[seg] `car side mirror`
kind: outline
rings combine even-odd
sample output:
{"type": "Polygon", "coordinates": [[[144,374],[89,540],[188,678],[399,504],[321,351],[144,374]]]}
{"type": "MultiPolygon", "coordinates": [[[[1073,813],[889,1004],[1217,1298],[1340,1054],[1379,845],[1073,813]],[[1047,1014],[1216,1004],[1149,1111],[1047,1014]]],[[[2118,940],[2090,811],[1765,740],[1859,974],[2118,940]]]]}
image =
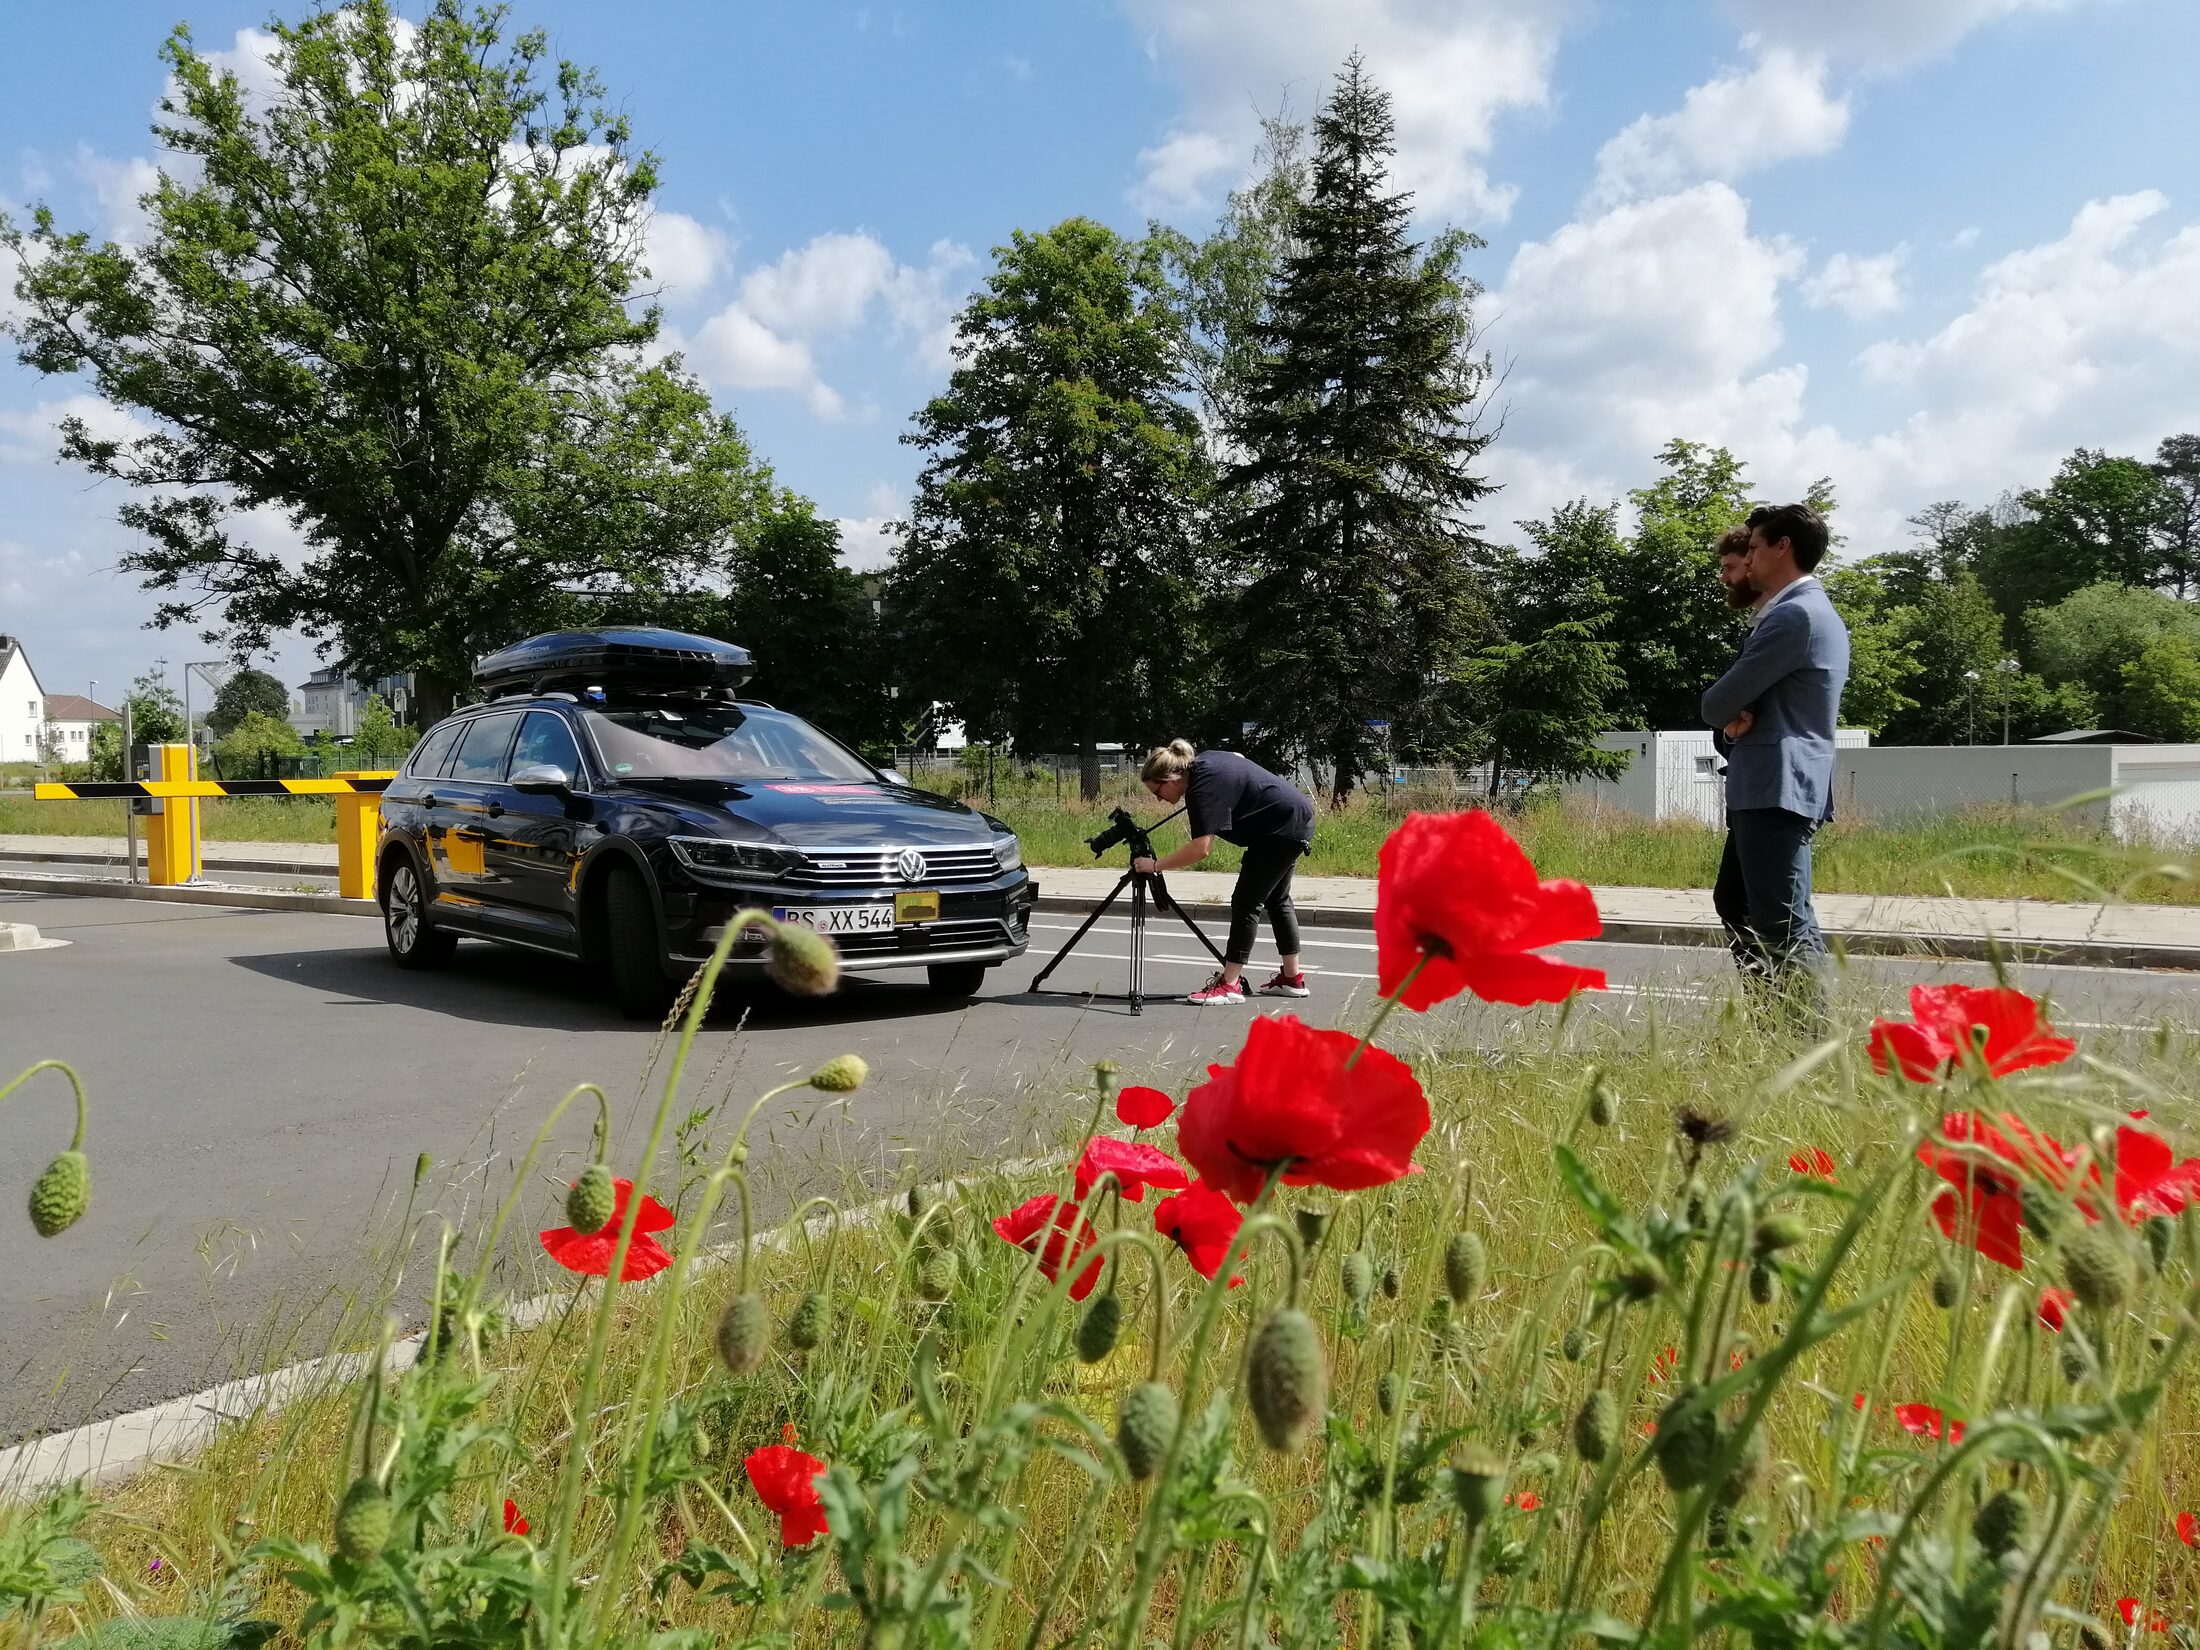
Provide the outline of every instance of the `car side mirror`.
{"type": "Polygon", "coordinates": [[[530,764],[517,769],[509,776],[508,783],[523,794],[544,794],[553,795],[570,794],[572,780],[565,770],[552,764],[530,764]]]}
{"type": "Polygon", "coordinates": [[[884,768],[876,770],[880,778],[886,782],[906,786],[910,783],[905,776],[895,769],[889,768],[884,768]]]}

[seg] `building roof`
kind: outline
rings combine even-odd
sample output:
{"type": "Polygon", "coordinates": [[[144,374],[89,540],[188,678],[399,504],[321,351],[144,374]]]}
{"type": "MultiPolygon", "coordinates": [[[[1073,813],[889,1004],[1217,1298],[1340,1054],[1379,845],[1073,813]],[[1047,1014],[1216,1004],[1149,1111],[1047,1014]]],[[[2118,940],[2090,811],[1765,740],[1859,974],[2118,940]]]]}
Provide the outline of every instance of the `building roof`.
{"type": "Polygon", "coordinates": [[[2082,744],[2149,744],[2161,742],[2154,737],[2125,730],[2109,729],[2075,729],[2030,739],[2027,743],[2082,744]]]}
{"type": "MultiPolygon", "coordinates": [[[[26,670],[30,672],[33,683],[37,683],[35,668],[31,664],[18,638],[8,634],[0,634],[0,675],[4,675],[12,661],[17,657],[21,657],[26,670]]],[[[42,683],[39,690],[43,694],[42,683]]]]}
{"type": "Polygon", "coordinates": [[[47,719],[62,722],[88,721],[95,722],[120,720],[120,713],[84,696],[69,694],[45,696],[45,710],[47,719]]]}

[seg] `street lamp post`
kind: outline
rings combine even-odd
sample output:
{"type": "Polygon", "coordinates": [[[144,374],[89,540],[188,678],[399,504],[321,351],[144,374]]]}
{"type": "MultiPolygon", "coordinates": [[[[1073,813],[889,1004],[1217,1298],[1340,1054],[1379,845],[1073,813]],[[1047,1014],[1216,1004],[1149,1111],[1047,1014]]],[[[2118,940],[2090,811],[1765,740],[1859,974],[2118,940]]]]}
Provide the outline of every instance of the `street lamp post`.
{"type": "Polygon", "coordinates": [[[1967,708],[1967,743],[1975,746],[1975,719],[1977,688],[1981,680],[1981,674],[1975,670],[1965,671],[1964,676],[1967,686],[1966,696],[1967,708]]]}
{"type": "Polygon", "coordinates": [[[2004,657],[1995,668],[2000,680],[2001,707],[2003,712],[2003,736],[2002,743],[2006,748],[2010,743],[2010,710],[2012,678],[2021,667],[2014,657],[2004,657]]]}

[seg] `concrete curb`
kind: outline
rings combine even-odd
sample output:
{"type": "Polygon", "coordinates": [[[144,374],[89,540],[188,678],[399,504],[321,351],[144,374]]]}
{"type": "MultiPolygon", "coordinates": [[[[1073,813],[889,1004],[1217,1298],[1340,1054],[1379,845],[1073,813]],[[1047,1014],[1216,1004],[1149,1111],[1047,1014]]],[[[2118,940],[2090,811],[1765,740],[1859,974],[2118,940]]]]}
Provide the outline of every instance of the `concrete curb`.
{"type": "Polygon", "coordinates": [[[259,889],[207,883],[160,887],[95,877],[69,877],[56,874],[0,872],[0,889],[22,892],[151,900],[160,902],[211,905],[258,910],[301,911],[359,916],[379,916],[374,901],[345,899],[333,893],[312,893],[259,889]]]}
{"type": "MultiPolygon", "coordinates": [[[[325,876],[334,874],[334,864],[289,860],[227,856],[215,851],[201,854],[201,865],[208,870],[227,870],[325,876]]],[[[12,862],[115,866],[126,866],[130,861],[123,855],[89,851],[69,853],[38,850],[8,850],[3,857],[12,862]]],[[[137,863],[143,864],[142,852],[137,863]]]]}

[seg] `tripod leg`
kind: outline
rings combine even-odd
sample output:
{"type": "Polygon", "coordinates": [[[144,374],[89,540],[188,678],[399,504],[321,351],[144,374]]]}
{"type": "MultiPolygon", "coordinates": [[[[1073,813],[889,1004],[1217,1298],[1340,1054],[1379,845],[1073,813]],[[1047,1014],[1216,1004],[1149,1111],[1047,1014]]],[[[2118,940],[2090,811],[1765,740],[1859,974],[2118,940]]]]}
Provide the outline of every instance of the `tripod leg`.
{"type": "Polygon", "coordinates": [[[1129,973],[1129,993],[1130,1013],[1135,1016],[1143,1014],[1143,957],[1147,903],[1145,879],[1134,872],[1130,924],[1131,934],[1129,973]]]}
{"type": "Polygon", "coordinates": [[[1157,872],[1153,878],[1156,885],[1156,904],[1159,908],[1172,910],[1183,924],[1198,940],[1218,965],[1225,965],[1224,955],[1193,919],[1187,911],[1170,897],[1157,872]]]}
{"type": "Polygon", "coordinates": [[[1108,911],[1125,890],[1133,884],[1134,874],[1126,872],[1103,902],[1092,912],[1047,963],[1033,981],[1030,990],[1038,991],[1049,976],[1108,911]]]}

